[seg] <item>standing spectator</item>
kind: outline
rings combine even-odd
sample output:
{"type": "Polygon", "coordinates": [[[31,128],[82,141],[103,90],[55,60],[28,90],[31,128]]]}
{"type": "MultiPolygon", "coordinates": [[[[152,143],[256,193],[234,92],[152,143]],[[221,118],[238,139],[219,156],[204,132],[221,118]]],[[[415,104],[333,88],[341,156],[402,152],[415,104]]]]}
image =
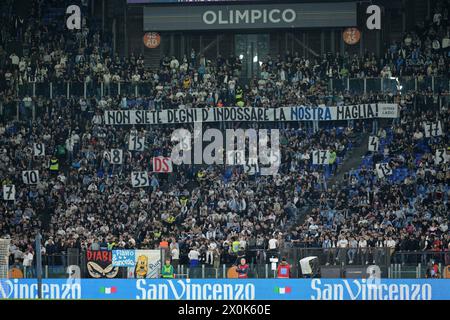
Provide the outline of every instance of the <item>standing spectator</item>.
{"type": "Polygon", "coordinates": [[[216,242],[214,241],[210,241],[208,245],[206,256],[206,264],[214,265],[214,251],[216,250],[217,246],[216,242]]]}
{"type": "Polygon", "coordinates": [[[278,240],[274,237],[270,238],[268,242],[268,254],[271,255],[276,255],[278,252],[279,244],[278,240]]]}
{"type": "Polygon", "coordinates": [[[345,236],[342,234],[341,236],[340,234],[337,244],[338,251],[336,259],[339,263],[340,264],[345,264],[346,258],[345,259],[348,246],[348,242],[349,243],[345,236]]]}
{"type": "Polygon", "coordinates": [[[349,249],[347,253],[347,255],[349,259],[349,264],[353,264],[354,260],[355,260],[355,256],[357,252],[358,245],[358,241],[353,237],[349,237],[349,241],[348,243],[349,249]]]}
{"type": "Polygon", "coordinates": [[[25,272],[25,277],[32,277],[34,276],[34,272],[32,267],[33,265],[33,260],[34,256],[31,248],[28,248],[24,254],[23,257],[23,265],[26,271],[25,272]]]}
{"type": "Polygon", "coordinates": [[[391,257],[395,251],[396,246],[396,242],[391,235],[390,237],[389,235],[388,240],[386,240],[386,247],[388,248],[388,252],[391,257]]]}
{"type": "Polygon", "coordinates": [[[198,267],[199,263],[200,252],[198,251],[196,246],[195,246],[189,251],[188,256],[190,262],[190,266],[191,268],[195,268],[198,267]]]}
{"type": "Polygon", "coordinates": [[[173,246],[171,250],[171,255],[172,263],[173,267],[177,270],[178,269],[180,254],[179,250],[177,246],[173,246]]]}
{"type": "Polygon", "coordinates": [[[369,263],[368,258],[368,244],[366,239],[364,236],[360,236],[359,239],[358,243],[359,253],[358,253],[360,258],[361,264],[365,264],[367,265],[369,263]]]}

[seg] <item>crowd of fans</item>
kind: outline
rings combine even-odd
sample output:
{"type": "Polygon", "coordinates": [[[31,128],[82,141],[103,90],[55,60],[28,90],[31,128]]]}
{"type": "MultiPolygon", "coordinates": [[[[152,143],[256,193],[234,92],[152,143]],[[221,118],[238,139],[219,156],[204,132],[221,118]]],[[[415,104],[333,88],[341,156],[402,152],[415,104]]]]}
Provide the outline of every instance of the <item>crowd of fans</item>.
{"type": "Polygon", "coordinates": [[[332,96],[342,96],[346,93],[328,91],[328,79],[345,78],[382,77],[388,79],[393,77],[410,76],[420,80],[427,76],[449,76],[449,58],[450,30],[448,22],[448,1],[437,1],[432,17],[403,36],[402,40],[391,44],[382,57],[377,57],[372,53],[367,52],[363,55],[329,54],[313,58],[301,57],[298,52],[289,52],[275,57],[267,56],[261,62],[260,75],[244,85],[240,80],[242,61],[236,56],[208,58],[193,49],[182,57],[167,56],[162,59],[159,68],[146,68],[143,55],[133,53],[128,57],[121,57],[112,52],[108,35],[99,31],[94,21],[88,21],[85,14],[82,31],[62,31],[62,26],[44,14],[51,4],[43,1],[31,1],[32,11],[31,17],[26,19],[7,11],[3,13],[6,22],[1,26],[0,39],[0,90],[11,96],[16,87],[30,83],[53,83],[55,92],[58,84],[69,81],[74,85],[87,83],[88,91],[99,95],[101,82],[105,95],[115,99],[135,99],[134,85],[139,85],[139,97],[147,107],[165,108],[215,106],[229,106],[241,103],[248,106],[275,107],[305,103],[333,103],[332,96]],[[13,41],[21,42],[21,53],[14,52],[14,46],[9,46],[13,52],[7,52],[5,48],[13,41]],[[122,87],[121,96],[117,98],[117,86],[118,82],[131,84],[122,87]],[[236,91],[243,90],[243,100],[236,99],[236,91]]]}
{"type": "Polygon", "coordinates": [[[37,227],[46,219],[48,230],[43,237],[47,240],[51,238],[64,249],[61,240],[85,248],[96,241],[115,241],[118,246],[156,247],[163,237],[175,237],[189,246],[191,242],[202,241],[208,232],[214,234],[213,241],[222,241],[235,235],[243,235],[255,242],[255,229],[260,230],[262,239],[286,225],[288,216],[295,217],[295,210],[306,201],[310,201],[317,188],[323,188],[324,176],[332,174],[332,169],[325,171],[311,164],[310,153],[317,148],[329,148],[341,162],[350,146],[353,135],[351,128],[325,129],[313,134],[311,130],[295,128],[281,131],[281,162],[280,175],[274,180],[267,177],[251,177],[243,172],[242,167],[224,168],[219,166],[201,167],[192,166],[176,168],[176,175],[152,174],[150,178],[150,187],[141,189],[131,188],[130,171],[150,170],[151,158],[160,155],[169,156],[172,144],[170,140],[172,128],[155,128],[137,133],[146,137],[147,149],[143,152],[125,152],[123,165],[112,165],[106,152],[113,148],[128,150],[128,142],[131,128],[110,128],[100,123],[96,124],[79,115],[75,108],[50,108],[42,110],[38,118],[31,126],[28,122],[11,122],[0,126],[2,146],[1,168],[3,185],[14,184],[18,187],[15,204],[5,202],[2,206],[3,221],[1,231],[28,244],[37,227]],[[40,180],[37,185],[23,185],[21,176],[22,170],[39,170],[40,180]],[[33,155],[34,143],[44,143],[47,156],[39,157],[33,155]],[[49,171],[50,161],[56,156],[61,166],[57,172],[49,171]]]}
{"type": "MultiPolygon", "coordinates": [[[[417,112],[407,107],[403,109],[400,121],[391,127],[381,128],[377,134],[381,141],[380,151],[366,155],[358,169],[350,172],[340,184],[322,193],[320,204],[308,216],[305,223],[294,230],[290,239],[294,242],[301,242],[311,247],[334,248],[350,248],[347,260],[353,262],[357,250],[362,263],[369,263],[367,247],[388,247],[395,251],[432,251],[436,253],[435,257],[444,263],[444,256],[438,253],[448,250],[450,245],[449,230],[448,199],[449,195],[448,182],[450,177],[447,163],[436,160],[436,150],[443,149],[448,153],[448,133],[434,137],[425,137],[422,124],[439,121],[447,124],[449,120],[448,108],[444,108],[436,114],[425,107],[417,112]],[[388,163],[393,172],[389,177],[378,177],[375,164],[388,163]]],[[[405,262],[411,256],[402,256],[397,261],[405,262]]],[[[335,263],[329,256],[327,263],[335,263]]]]}
{"type": "Polygon", "coordinates": [[[323,249],[323,263],[375,263],[381,254],[392,254],[396,251],[429,251],[437,254],[424,254],[423,259],[434,258],[447,263],[448,256],[438,254],[449,249],[448,183],[449,177],[448,162],[436,164],[433,158],[437,149],[448,149],[448,91],[378,92],[356,95],[344,90],[328,90],[327,79],[342,77],[449,76],[448,2],[439,2],[432,20],[391,46],[381,59],[369,54],[354,56],[326,55],[320,59],[309,59],[288,52],[284,56],[268,57],[262,62],[260,75],[245,85],[240,81],[241,60],[233,56],[210,60],[193,50],[182,58],[164,57],[157,71],[146,68],[143,57],[132,54],[128,59],[113,55],[107,41],[86,21],[81,31],[60,33],[57,25],[41,23],[46,1],[31,1],[34,14],[26,21],[5,10],[9,23],[0,25],[0,90],[3,115],[0,124],[0,176],[2,185],[15,184],[16,201],[2,201],[0,207],[0,237],[12,238],[11,259],[29,265],[32,259],[34,236],[39,229],[43,236],[43,252],[48,256],[64,254],[69,249],[158,248],[161,242],[169,241],[172,258],[184,263],[200,260],[217,267],[218,263],[233,263],[238,255],[245,255],[266,261],[261,252],[274,253],[289,247],[323,249]],[[131,171],[150,170],[151,157],[170,154],[172,127],[157,126],[149,128],[109,127],[103,124],[101,115],[105,109],[130,108],[156,109],[230,106],[275,107],[303,104],[322,105],[352,104],[378,101],[398,103],[401,109],[400,118],[390,122],[354,121],[343,124],[322,124],[314,129],[297,123],[284,126],[280,129],[282,165],[277,176],[246,175],[241,166],[176,166],[173,175],[149,173],[150,187],[132,188],[130,178],[131,171]],[[55,94],[52,100],[44,96],[18,98],[15,87],[30,82],[58,82],[62,81],[84,82],[96,89],[101,81],[104,87],[103,97],[95,90],[86,99],[78,95],[55,94]],[[369,152],[362,160],[359,168],[348,173],[337,183],[330,183],[338,164],[345,163],[349,152],[369,132],[376,134],[382,143],[379,152],[369,152]],[[336,162],[323,166],[311,165],[310,152],[317,149],[327,149],[336,155],[336,162]],[[134,90],[115,95],[112,84],[121,81],[137,84],[145,83],[145,90],[136,97],[134,90]],[[146,150],[141,152],[127,150],[131,130],[146,138],[146,150]],[[442,125],[442,136],[425,137],[423,122],[438,122],[442,125]],[[36,185],[25,185],[22,180],[22,170],[39,170],[40,179],[36,185]],[[112,148],[124,149],[123,165],[112,165],[107,152],[112,148]],[[378,178],[374,165],[387,161],[394,172],[391,176],[378,178]],[[23,54],[7,53],[4,47],[12,41],[22,41],[23,54]],[[33,143],[45,144],[45,156],[34,156],[33,143]],[[60,163],[58,170],[48,170],[54,158],[60,163]],[[20,121],[14,121],[17,101],[20,106],[20,121]],[[29,121],[31,108],[35,108],[35,121],[29,121]],[[299,223],[297,218],[306,211],[306,221],[299,223]],[[378,254],[373,248],[389,248],[378,254]]]}
{"type": "Polygon", "coordinates": [[[155,156],[170,156],[170,127],[138,129],[138,134],[146,137],[145,152],[128,151],[129,134],[136,128],[114,127],[114,131],[87,113],[78,113],[77,108],[43,108],[35,122],[7,122],[0,127],[2,185],[15,184],[17,193],[15,202],[2,202],[1,234],[12,237],[16,256],[30,248],[36,229],[44,230],[44,247],[47,254],[61,254],[69,248],[157,248],[162,240],[174,241],[179,246],[175,254],[187,260],[190,251],[198,252],[204,262],[209,252],[215,252],[216,261],[231,262],[233,255],[231,244],[238,239],[241,250],[269,249],[270,240],[277,245],[275,249],[291,247],[331,249],[325,263],[357,263],[356,257],[369,264],[370,250],[360,256],[360,248],[390,247],[392,251],[446,250],[448,246],[448,163],[434,164],[435,149],[447,148],[448,136],[445,125],[448,121],[448,106],[443,107],[437,114],[428,110],[428,104],[413,105],[410,100],[401,105],[401,118],[389,126],[381,126],[377,134],[381,141],[380,151],[364,158],[359,169],[347,175],[340,185],[329,185],[328,180],[335,170],[334,166],[316,166],[311,164],[311,151],[320,148],[336,152],[340,164],[359,136],[370,131],[370,122],[355,121],[354,126],[323,128],[316,132],[296,125],[281,130],[281,169],[276,177],[251,176],[244,173],[242,167],[204,166],[175,167],[175,174],[150,174],[150,188],[131,188],[130,171],[151,170],[151,158],[155,156]],[[425,138],[423,123],[437,120],[443,125],[444,136],[425,138]],[[378,178],[374,169],[375,164],[388,160],[396,178],[378,178]],[[22,170],[39,170],[40,180],[37,185],[24,185],[21,176],[22,170]],[[107,153],[112,148],[125,149],[123,165],[112,165],[107,153]],[[33,143],[44,143],[46,151],[46,157],[33,156],[33,143]],[[296,225],[295,220],[303,207],[310,210],[304,224],[296,225]],[[55,157],[60,161],[58,173],[49,171],[50,160],[55,157]],[[343,256],[336,248],[354,249],[343,256]],[[408,173],[397,179],[397,173],[406,169],[408,173]]]}

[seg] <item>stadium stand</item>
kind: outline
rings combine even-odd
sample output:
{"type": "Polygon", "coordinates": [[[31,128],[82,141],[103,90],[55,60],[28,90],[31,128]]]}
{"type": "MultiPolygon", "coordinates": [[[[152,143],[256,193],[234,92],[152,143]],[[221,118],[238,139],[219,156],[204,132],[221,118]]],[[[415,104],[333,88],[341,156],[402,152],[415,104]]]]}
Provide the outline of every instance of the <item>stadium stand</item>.
{"type": "Polygon", "coordinates": [[[161,241],[168,241],[173,257],[180,255],[180,264],[188,265],[190,258],[208,265],[233,264],[240,253],[266,262],[271,253],[294,249],[321,249],[322,264],[367,264],[384,259],[386,254],[399,263],[417,261],[426,264],[431,260],[450,264],[448,162],[435,161],[436,150],[448,152],[449,96],[449,49],[440,45],[449,40],[448,1],[436,1],[433,18],[405,34],[401,42],[392,43],[381,58],[367,52],[363,55],[329,54],[319,58],[302,57],[297,53],[266,57],[261,64],[261,75],[245,83],[240,79],[241,61],[234,56],[209,59],[200,54],[163,57],[157,70],[146,68],[143,55],[132,54],[128,57],[113,56],[110,38],[99,31],[99,22],[94,19],[79,32],[63,32],[54,21],[65,12],[60,2],[30,0],[33,16],[23,21],[11,10],[10,1],[3,2],[0,32],[0,88],[2,117],[0,123],[0,175],[2,185],[16,185],[16,201],[0,203],[0,238],[11,238],[10,264],[29,264],[29,254],[33,255],[36,230],[43,230],[42,250],[48,264],[63,265],[68,249],[159,248],[161,241]],[[387,121],[366,120],[319,123],[274,124],[280,129],[282,162],[279,174],[275,177],[249,176],[238,166],[184,166],[168,177],[152,173],[149,188],[133,189],[128,181],[131,171],[144,168],[156,156],[170,156],[172,127],[136,128],[147,140],[145,152],[125,152],[123,165],[113,165],[104,152],[112,148],[128,149],[130,127],[108,127],[102,123],[102,112],[118,108],[151,110],[234,106],[241,102],[242,106],[270,108],[297,105],[332,106],[382,102],[398,103],[401,109],[400,118],[387,121]],[[329,84],[332,78],[337,85],[343,78],[384,78],[395,85],[360,94],[329,84]],[[318,148],[336,152],[336,165],[314,166],[309,153],[318,148]],[[40,183],[25,186],[20,173],[25,170],[40,170],[40,183]],[[418,78],[420,87],[399,89],[398,76],[418,78]],[[442,135],[427,137],[423,123],[442,124],[442,135]],[[380,138],[379,152],[367,152],[368,135],[380,138]],[[388,163],[393,174],[380,178],[376,166],[381,163],[388,163]],[[33,145],[45,144],[45,157],[33,156],[33,145]],[[438,77],[448,80],[436,83],[432,90],[426,77],[438,77]],[[239,241],[239,251],[233,251],[233,241],[239,241]],[[243,90],[243,100],[236,98],[238,90],[243,90]],[[51,171],[52,160],[59,164],[51,171]],[[22,54],[16,52],[19,42],[22,54]]]}

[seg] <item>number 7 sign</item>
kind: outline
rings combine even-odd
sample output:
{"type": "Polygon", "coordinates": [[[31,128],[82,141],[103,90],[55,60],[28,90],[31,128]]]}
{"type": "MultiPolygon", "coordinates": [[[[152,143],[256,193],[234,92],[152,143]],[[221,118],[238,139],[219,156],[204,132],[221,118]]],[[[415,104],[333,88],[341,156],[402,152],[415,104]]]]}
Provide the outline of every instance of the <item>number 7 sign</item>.
{"type": "Polygon", "coordinates": [[[3,199],[6,201],[13,201],[15,200],[15,196],[16,192],[15,187],[14,185],[4,185],[3,188],[3,199]]]}

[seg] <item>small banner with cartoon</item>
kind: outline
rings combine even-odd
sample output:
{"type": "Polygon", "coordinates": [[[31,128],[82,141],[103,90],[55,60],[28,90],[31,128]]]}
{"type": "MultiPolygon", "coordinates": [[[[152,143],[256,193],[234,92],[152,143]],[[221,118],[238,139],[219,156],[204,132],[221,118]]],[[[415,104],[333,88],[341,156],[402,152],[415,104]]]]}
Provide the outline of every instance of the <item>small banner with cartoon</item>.
{"type": "Polygon", "coordinates": [[[160,250],[135,250],[135,263],[134,267],[128,267],[128,278],[134,278],[138,279],[149,278],[158,278],[160,273],[161,266],[161,254],[160,250]]]}

